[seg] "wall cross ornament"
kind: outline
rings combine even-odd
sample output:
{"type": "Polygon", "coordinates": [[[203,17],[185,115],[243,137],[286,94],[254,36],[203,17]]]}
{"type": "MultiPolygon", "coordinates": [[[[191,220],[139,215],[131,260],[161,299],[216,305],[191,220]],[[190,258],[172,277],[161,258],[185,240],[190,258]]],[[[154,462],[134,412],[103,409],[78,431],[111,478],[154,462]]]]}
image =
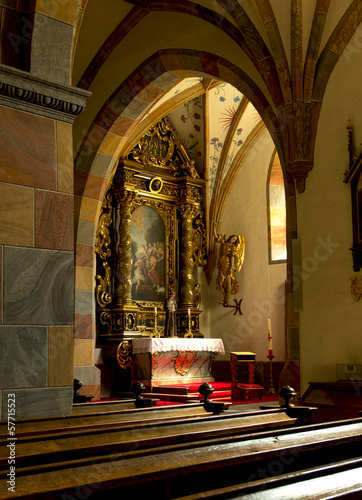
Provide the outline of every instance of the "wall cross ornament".
{"type": "Polygon", "coordinates": [[[353,299],[357,302],[361,299],[362,295],[362,279],[358,277],[351,277],[350,279],[352,283],[351,284],[351,292],[353,299]]]}

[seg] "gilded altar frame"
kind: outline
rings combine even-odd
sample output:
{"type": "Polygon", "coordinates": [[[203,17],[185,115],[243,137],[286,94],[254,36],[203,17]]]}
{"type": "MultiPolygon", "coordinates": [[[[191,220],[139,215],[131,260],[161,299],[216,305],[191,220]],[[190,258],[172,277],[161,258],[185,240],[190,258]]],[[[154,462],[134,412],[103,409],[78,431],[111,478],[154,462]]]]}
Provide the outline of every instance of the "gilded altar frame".
{"type": "MultiPolygon", "coordinates": [[[[206,233],[203,210],[205,181],[199,175],[185,148],[180,142],[170,122],[165,118],[147,132],[127,157],[120,158],[112,183],[104,199],[98,225],[95,248],[97,265],[95,297],[96,303],[97,344],[106,342],[151,335],[157,325],[162,330],[165,321],[164,300],[171,290],[175,291],[179,307],[177,312],[178,334],[183,337],[191,328],[193,336],[202,336],[199,330],[200,300],[200,286],[197,282],[197,267],[205,264],[206,244],[206,233]],[[137,299],[134,292],[135,280],[135,243],[132,237],[132,224],[134,215],[143,209],[151,209],[158,215],[164,226],[165,235],[163,247],[164,269],[164,282],[159,282],[159,300],[153,295],[152,300],[137,299]]],[[[161,242],[157,241],[154,246],[161,253],[161,242]]]]}

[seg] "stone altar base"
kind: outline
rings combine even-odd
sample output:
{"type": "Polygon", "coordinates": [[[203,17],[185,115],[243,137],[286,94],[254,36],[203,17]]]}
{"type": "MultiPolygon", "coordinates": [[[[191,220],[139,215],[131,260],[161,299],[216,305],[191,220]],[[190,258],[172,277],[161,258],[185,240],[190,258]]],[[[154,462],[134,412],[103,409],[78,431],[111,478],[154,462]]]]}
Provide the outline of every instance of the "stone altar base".
{"type": "Polygon", "coordinates": [[[133,376],[135,381],[141,381],[146,386],[147,390],[152,390],[153,387],[176,384],[213,382],[214,380],[211,374],[211,369],[212,363],[218,352],[223,352],[223,345],[221,339],[187,339],[183,338],[177,339],[145,339],[133,340],[133,366],[134,372],[133,376]]]}

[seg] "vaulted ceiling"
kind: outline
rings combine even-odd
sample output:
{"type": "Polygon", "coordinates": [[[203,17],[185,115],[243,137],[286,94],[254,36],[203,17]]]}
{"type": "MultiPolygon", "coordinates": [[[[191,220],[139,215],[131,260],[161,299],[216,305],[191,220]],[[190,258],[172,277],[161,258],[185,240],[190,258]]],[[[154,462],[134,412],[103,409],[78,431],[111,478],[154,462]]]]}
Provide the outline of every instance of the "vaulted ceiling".
{"type": "Polygon", "coordinates": [[[74,31],[75,48],[72,69],[71,83],[92,93],[84,112],[77,118],[74,129],[75,154],[84,146],[98,149],[101,141],[113,144],[112,156],[126,155],[153,122],[165,116],[169,117],[191,154],[195,156],[198,168],[209,181],[210,205],[214,193],[235,174],[231,168],[248,144],[257,140],[265,124],[277,148],[283,168],[294,177],[299,191],[304,191],[306,178],[313,165],[315,132],[324,91],[331,71],[362,18],[361,0],[293,0],[289,2],[274,0],[163,1],[159,0],[82,0],[74,31]],[[104,137],[90,144],[89,138],[95,130],[104,137]]]}

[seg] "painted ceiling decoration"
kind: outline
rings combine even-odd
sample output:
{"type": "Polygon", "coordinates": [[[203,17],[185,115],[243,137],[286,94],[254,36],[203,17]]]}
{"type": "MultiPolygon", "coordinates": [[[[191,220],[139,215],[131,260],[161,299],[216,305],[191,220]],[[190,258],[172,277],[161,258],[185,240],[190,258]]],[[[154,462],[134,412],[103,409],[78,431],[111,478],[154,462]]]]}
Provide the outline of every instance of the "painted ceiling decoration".
{"type": "MultiPolygon", "coordinates": [[[[266,124],[276,146],[285,173],[292,178],[298,191],[303,193],[308,172],[313,168],[315,135],[324,93],[331,72],[362,19],[362,8],[359,0],[344,4],[344,14],[337,17],[332,13],[332,24],[326,25],[326,20],[329,14],[330,0],[319,0],[308,6],[311,23],[311,31],[302,30],[302,0],[291,0],[286,8],[291,22],[290,38],[287,42],[281,37],[271,0],[240,1],[220,0],[216,2],[135,1],[119,2],[122,7],[121,14],[98,49],[89,60],[89,65],[76,73],[78,77],[76,84],[80,87],[95,92],[94,102],[99,102],[97,80],[115,53],[140,26],[146,26],[149,18],[167,12],[168,16],[183,16],[218,30],[226,36],[253,65],[256,82],[250,77],[251,73],[214,54],[190,49],[173,49],[159,50],[151,54],[120,85],[104,103],[90,127],[87,135],[78,151],[78,158],[83,156],[83,148],[99,149],[104,141],[109,142],[113,137],[108,138],[106,134],[118,134],[128,142],[131,134],[133,144],[147,130],[138,131],[138,137],[133,137],[134,130],[152,103],[174,85],[188,77],[204,75],[202,84],[208,88],[209,82],[218,80],[219,85],[226,81],[241,92],[254,106],[266,124]],[[137,99],[137,108],[127,106],[131,99],[137,99]]],[[[212,134],[208,130],[205,149],[209,157],[212,148],[213,165],[223,163],[225,174],[230,168],[222,159],[221,142],[225,146],[219,134],[212,134]]],[[[210,175],[213,180],[212,196],[216,195],[219,167],[215,177],[211,168],[210,175]]],[[[93,112],[89,105],[79,122],[81,126],[93,112]]],[[[237,147],[241,148],[239,141],[246,141],[244,129],[235,139],[237,147]]],[[[236,106],[228,106],[223,119],[227,121],[236,106]]],[[[125,154],[124,144],[118,144],[119,153],[125,154]]],[[[88,4],[96,8],[94,0],[88,0],[88,4]]],[[[183,113],[183,117],[191,119],[189,114],[183,113]]],[[[287,189],[291,189],[292,183],[287,182],[287,189]]],[[[86,167],[80,165],[80,171],[84,172],[86,167]]],[[[196,108],[190,114],[195,118],[196,108]]],[[[195,147],[191,141],[188,147],[195,147]]],[[[86,23],[86,8],[84,19],[86,23]]]]}

